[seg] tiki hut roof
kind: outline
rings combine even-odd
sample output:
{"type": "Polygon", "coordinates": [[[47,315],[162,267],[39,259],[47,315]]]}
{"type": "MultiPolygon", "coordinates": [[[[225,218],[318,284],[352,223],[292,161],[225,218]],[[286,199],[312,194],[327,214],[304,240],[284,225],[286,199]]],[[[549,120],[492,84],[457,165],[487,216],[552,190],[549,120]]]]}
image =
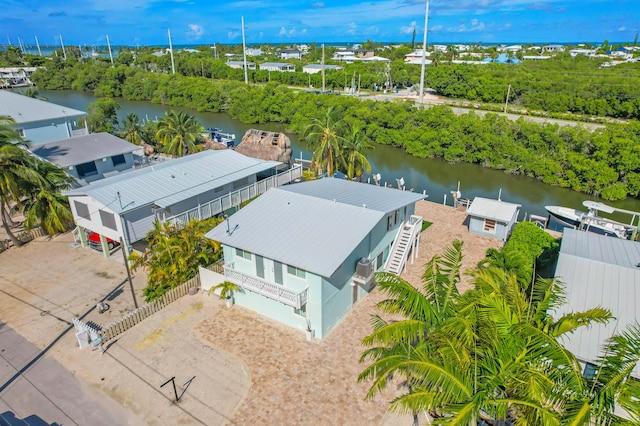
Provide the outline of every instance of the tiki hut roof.
{"type": "Polygon", "coordinates": [[[272,132],[255,129],[249,129],[243,137],[241,142],[235,149],[238,153],[251,157],[269,161],[289,162],[292,156],[290,140],[284,133],[272,132]]]}

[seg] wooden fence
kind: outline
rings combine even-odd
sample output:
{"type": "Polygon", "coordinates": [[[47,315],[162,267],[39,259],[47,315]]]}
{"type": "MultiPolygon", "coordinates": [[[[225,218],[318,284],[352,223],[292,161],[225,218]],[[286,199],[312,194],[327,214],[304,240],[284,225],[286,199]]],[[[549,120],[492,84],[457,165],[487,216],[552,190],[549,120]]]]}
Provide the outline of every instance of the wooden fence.
{"type": "Polygon", "coordinates": [[[200,279],[198,274],[195,277],[170,290],[158,299],[150,303],[144,305],[129,313],[119,320],[107,326],[103,326],[100,332],[103,343],[108,341],[123,333],[137,324],[146,318],[152,315],[171,303],[182,297],[188,293],[190,288],[195,287],[200,288],[200,279]]]}
{"type": "MultiPolygon", "coordinates": [[[[41,237],[47,235],[45,231],[41,227],[37,227],[29,231],[22,231],[16,234],[15,235],[18,240],[24,243],[28,243],[36,238],[41,237]]],[[[13,246],[13,242],[9,239],[4,240],[0,242],[0,253],[8,249],[13,246]]]]}

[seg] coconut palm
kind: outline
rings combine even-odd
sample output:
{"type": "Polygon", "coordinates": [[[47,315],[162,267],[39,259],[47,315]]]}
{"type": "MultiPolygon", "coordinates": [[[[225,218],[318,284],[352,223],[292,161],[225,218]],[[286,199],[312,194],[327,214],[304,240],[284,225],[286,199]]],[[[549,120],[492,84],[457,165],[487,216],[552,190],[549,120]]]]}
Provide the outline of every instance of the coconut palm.
{"type": "Polygon", "coordinates": [[[125,139],[131,143],[136,145],[140,145],[143,141],[143,128],[140,122],[136,113],[128,113],[123,123],[123,134],[125,139]]]}
{"type": "MultiPolygon", "coordinates": [[[[360,361],[373,361],[360,375],[359,380],[374,380],[367,397],[377,395],[392,379],[407,384],[408,391],[392,400],[390,408],[394,411],[415,413],[425,411],[433,414],[435,424],[475,425],[481,418],[508,419],[520,424],[566,424],[585,425],[616,420],[612,410],[616,402],[628,409],[633,417],[638,415],[637,382],[630,379],[630,374],[640,358],[640,325],[634,326],[610,343],[601,362],[600,373],[591,379],[582,376],[580,365],[574,356],[561,345],[558,338],[581,327],[606,322],[612,317],[609,311],[597,308],[554,319],[550,314],[564,302],[563,287],[557,280],[538,280],[528,288],[524,288],[516,275],[494,267],[488,267],[472,273],[475,289],[461,295],[448,285],[430,286],[425,282],[423,297],[415,297],[415,290],[400,290],[404,286],[381,286],[392,298],[381,306],[385,312],[404,315],[405,320],[388,323],[374,316],[374,331],[362,343],[378,345],[365,351],[360,361]],[[426,308],[425,298],[436,307],[426,308]]],[[[432,282],[448,282],[449,271],[432,261],[427,265],[432,282]]]]}
{"type": "Polygon", "coordinates": [[[73,223],[73,217],[66,197],[61,194],[61,190],[69,189],[74,179],[58,166],[48,162],[36,160],[34,164],[34,169],[40,176],[37,182],[33,182],[29,185],[25,185],[24,191],[25,195],[22,204],[25,217],[24,225],[25,229],[29,230],[39,225],[50,235],[67,230],[73,223]]]}
{"type": "Polygon", "coordinates": [[[304,131],[304,138],[313,145],[314,149],[311,165],[315,172],[320,168],[325,168],[328,177],[333,177],[334,174],[344,162],[341,152],[341,147],[345,140],[341,135],[345,125],[344,121],[338,116],[338,112],[333,106],[328,108],[322,119],[313,119],[312,123],[307,126],[304,131]]]}
{"type": "Polygon", "coordinates": [[[201,134],[205,132],[204,128],[197,122],[194,116],[181,112],[172,111],[165,112],[164,118],[158,121],[156,128],[156,137],[162,145],[163,152],[178,157],[185,156],[197,150],[196,144],[201,134]]]}
{"type": "Polygon", "coordinates": [[[373,148],[365,134],[357,127],[351,125],[349,135],[344,138],[342,152],[347,168],[347,177],[351,179],[359,177],[365,173],[371,173],[371,166],[368,160],[364,154],[364,151],[373,148]]]}

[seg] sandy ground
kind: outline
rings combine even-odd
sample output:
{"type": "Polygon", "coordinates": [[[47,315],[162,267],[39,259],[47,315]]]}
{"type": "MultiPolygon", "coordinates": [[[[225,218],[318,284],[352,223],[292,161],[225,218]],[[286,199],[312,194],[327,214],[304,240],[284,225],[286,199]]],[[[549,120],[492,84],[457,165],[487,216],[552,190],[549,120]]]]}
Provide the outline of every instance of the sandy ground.
{"type": "MultiPolygon", "coordinates": [[[[129,330],[109,345],[104,355],[88,349],[79,350],[73,330],[62,335],[48,353],[96,392],[125,411],[130,424],[233,424],[324,425],[379,424],[390,425],[411,424],[411,418],[386,414],[388,402],[398,390],[393,386],[372,401],[365,401],[368,383],[357,383],[357,377],[364,367],[358,361],[363,349],[359,341],[371,331],[369,321],[383,295],[376,289],[362,300],[325,339],[307,343],[304,334],[237,306],[228,309],[216,298],[201,294],[186,296],[129,330]],[[173,377],[181,398],[176,404],[172,384],[159,386],[173,377]]],[[[53,239],[41,238],[19,248],[13,248],[0,254],[0,314],[3,321],[39,348],[45,348],[67,329],[72,318],[87,313],[85,319],[100,324],[107,324],[134,307],[119,251],[110,260],[87,248],[72,248],[72,235],[66,234],[53,239]],[[103,298],[112,306],[106,314],[99,314],[92,308],[103,298]]],[[[403,276],[418,287],[425,262],[457,239],[464,240],[464,267],[472,267],[483,257],[487,248],[501,246],[500,242],[468,233],[463,223],[466,215],[452,208],[429,202],[419,202],[416,213],[434,224],[422,234],[418,258],[403,276]]],[[[138,298],[145,283],[144,274],[138,271],[133,280],[138,298]]],[[[469,285],[466,277],[462,287],[469,285]]]]}

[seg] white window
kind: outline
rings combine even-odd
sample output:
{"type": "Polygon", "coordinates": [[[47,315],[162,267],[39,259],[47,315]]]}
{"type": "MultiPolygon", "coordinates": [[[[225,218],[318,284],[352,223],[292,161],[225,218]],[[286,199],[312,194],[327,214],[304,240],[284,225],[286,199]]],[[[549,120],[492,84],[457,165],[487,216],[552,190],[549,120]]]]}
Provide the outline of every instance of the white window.
{"type": "Polygon", "coordinates": [[[236,256],[241,257],[246,259],[251,260],[251,253],[247,251],[236,248],[236,256]]]}
{"type": "Polygon", "coordinates": [[[483,228],[484,232],[493,233],[497,232],[496,231],[496,221],[491,219],[485,219],[483,228]]]}
{"type": "Polygon", "coordinates": [[[297,268],[293,266],[287,265],[287,272],[291,275],[293,275],[304,279],[305,277],[306,279],[306,274],[304,270],[297,268]]]}
{"type": "Polygon", "coordinates": [[[114,214],[101,210],[99,210],[100,217],[101,219],[102,225],[109,228],[113,230],[117,230],[117,228],[114,214]]]}
{"type": "Polygon", "coordinates": [[[307,311],[306,304],[300,307],[300,309],[294,308],[293,313],[294,311],[294,314],[304,318],[308,317],[307,316],[307,311]]]}

